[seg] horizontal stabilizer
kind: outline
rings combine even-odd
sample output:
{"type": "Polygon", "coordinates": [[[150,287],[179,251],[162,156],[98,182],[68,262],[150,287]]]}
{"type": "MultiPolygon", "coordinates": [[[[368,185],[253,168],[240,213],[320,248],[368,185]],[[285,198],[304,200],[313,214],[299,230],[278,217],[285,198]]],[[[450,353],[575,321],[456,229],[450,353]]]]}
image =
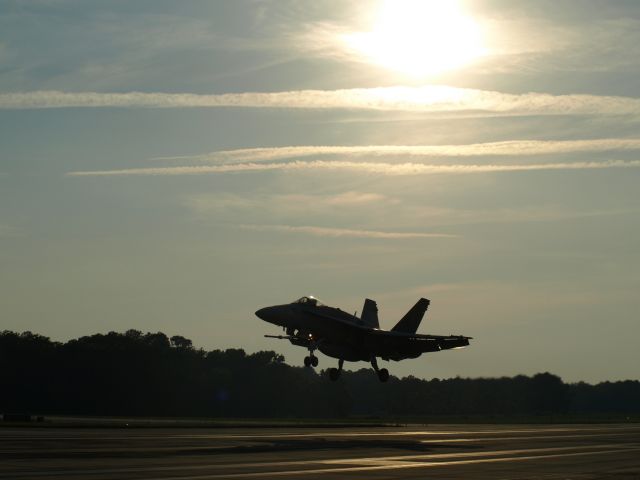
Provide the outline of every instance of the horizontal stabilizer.
{"type": "Polygon", "coordinates": [[[365,299],[361,319],[364,324],[369,327],[374,328],[379,328],[378,312],[377,306],[375,301],[369,299],[365,299]]]}
{"type": "Polygon", "coordinates": [[[415,333],[417,330],[430,304],[430,300],[423,298],[421,298],[390,331],[394,332],[415,333]]]}

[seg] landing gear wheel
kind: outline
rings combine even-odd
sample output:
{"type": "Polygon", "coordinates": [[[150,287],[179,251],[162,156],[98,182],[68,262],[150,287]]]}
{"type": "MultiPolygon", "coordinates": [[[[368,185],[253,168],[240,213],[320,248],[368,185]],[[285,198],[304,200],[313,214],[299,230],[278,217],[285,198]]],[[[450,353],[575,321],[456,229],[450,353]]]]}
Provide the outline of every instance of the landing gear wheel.
{"type": "Polygon", "coordinates": [[[304,363],[305,367],[310,367],[311,365],[311,357],[307,356],[304,359],[304,363]]]}
{"type": "Polygon", "coordinates": [[[319,362],[318,357],[313,356],[311,357],[310,358],[311,366],[316,367],[317,367],[319,362]]]}
{"type": "Polygon", "coordinates": [[[337,381],[340,376],[340,371],[336,368],[330,368],[329,371],[329,376],[332,381],[337,381]]]}
{"type": "Polygon", "coordinates": [[[387,382],[389,377],[389,373],[387,369],[385,368],[378,370],[378,376],[380,381],[383,382],[387,382]]]}

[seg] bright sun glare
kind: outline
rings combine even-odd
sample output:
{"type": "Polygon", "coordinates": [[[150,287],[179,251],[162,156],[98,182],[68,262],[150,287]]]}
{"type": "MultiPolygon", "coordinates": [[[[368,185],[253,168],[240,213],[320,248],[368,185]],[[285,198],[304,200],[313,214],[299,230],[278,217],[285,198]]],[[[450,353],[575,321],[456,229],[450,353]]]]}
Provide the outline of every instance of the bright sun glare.
{"type": "Polygon", "coordinates": [[[467,14],[457,0],[383,0],[376,14],[370,31],[347,34],[343,38],[348,48],[367,58],[370,62],[416,77],[423,77],[439,73],[466,65],[486,53],[481,29],[477,22],[467,14]]]}

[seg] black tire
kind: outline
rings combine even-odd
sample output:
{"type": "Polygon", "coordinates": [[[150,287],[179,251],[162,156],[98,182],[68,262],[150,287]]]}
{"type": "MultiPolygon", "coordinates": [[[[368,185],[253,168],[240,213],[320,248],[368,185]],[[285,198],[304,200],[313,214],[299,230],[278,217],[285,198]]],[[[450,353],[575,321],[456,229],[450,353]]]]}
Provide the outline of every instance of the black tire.
{"type": "Polygon", "coordinates": [[[329,369],[329,378],[333,381],[337,381],[340,376],[340,371],[336,368],[333,368],[329,369]]]}
{"type": "Polygon", "coordinates": [[[316,367],[317,367],[319,362],[318,357],[312,356],[310,362],[311,360],[311,366],[316,367]]]}
{"type": "Polygon", "coordinates": [[[311,358],[308,356],[307,355],[304,359],[304,366],[306,367],[310,367],[311,365],[311,358]]]}
{"type": "Polygon", "coordinates": [[[383,382],[387,382],[389,378],[389,373],[387,369],[385,368],[378,370],[378,376],[380,381],[383,382]]]}

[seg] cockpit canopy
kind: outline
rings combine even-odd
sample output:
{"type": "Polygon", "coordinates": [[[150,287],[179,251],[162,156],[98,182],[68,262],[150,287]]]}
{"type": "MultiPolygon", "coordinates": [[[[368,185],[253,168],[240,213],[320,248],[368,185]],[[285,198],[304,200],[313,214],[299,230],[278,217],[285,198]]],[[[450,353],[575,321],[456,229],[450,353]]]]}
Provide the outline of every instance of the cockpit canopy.
{"type": "Polygon", "coordinates": [[[303,304],[315,306],[323,306],[325,305],[316,298],[312,296],[304,296],[297,300],[292,303],[299,304],[303,304]]]}

